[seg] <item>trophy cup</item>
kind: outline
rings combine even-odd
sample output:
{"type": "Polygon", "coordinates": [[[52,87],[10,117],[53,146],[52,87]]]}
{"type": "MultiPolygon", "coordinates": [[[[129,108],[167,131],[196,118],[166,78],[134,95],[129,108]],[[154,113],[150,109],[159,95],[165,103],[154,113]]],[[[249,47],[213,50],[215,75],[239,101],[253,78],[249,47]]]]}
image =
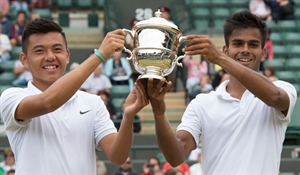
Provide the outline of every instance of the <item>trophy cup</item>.
{"type": "Polygon", "coordinates": [[[160,79],[170,74],[173,70],[176,64],[182,67],[182,63],[177,62],[185,56],[177,56],[177,49],[186,39],[181,33],[176,25],[162,18],[162,14],[159,9],[152,18],[138,22],[131,30],[123,29],[127,34],[129,34],[133,42],[133,50],[131,51],[124,46],[124,51],[131,55],[127,59],[133,61],[134,68],[141,74],[138,78],[147,78],[151,77],[156,79],[160,79]]]}

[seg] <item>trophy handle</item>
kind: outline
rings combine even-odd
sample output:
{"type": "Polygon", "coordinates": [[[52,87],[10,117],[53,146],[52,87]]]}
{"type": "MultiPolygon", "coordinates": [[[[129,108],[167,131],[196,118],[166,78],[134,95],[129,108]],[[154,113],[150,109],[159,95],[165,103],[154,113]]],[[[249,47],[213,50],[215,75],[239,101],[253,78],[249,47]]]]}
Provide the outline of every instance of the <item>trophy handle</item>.
{"type": "Polygon", "coordinates": [[[130,55],[130,57],[125,58],[128,60],[132,60],[133,56],[132,52],[124,46],[123,48],[125,52],[129,53],[130,55]]]}
{"type": "Polygon", "coordinates": [[[178,57],[177,56],[176,63],[177,65],[181,67],[183,67],[182,63],[179,63],[178,61],[184,58],[186,55],[182,55],[178,57]]]}
{"type": "MultiPolygon", "coordinates": [[[[133,56],[132,52],[124,46],[123,48],[125,52],[129,53],[130,55],[130,57],[125,58],[128,60],[132,60],[133,56]]],[[[133,32],[130,30],[123,28],[122,30],[128,34],[129,34],[129,35],[133,41],[133,32]]]]}
{"type": "MultiPolygon", "coordinates": [[[[176,63],[178,66],[183,67],[182,63],[179,63],[178,61],[184,58],[186,55],[182,55],[178,57],[177,56],[176,63]]],[[[187,36],[181,36],[179,39],[179,46],[185,41],[187,41],[186,37],[187,39],[187,36]]]]}
{"type": "Polygon", "coordinates": [[[185,41],[186,41],[187,36],[181,36],[179,39],[179,46],[185,41]]]}

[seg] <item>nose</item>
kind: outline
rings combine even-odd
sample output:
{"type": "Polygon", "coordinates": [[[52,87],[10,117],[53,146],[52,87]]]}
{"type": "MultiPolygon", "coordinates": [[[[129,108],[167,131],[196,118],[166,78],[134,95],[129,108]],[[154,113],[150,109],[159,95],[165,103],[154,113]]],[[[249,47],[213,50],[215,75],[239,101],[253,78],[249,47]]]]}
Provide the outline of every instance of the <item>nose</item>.
{"type": "Polygon", "coordinates": [[[244,44],[242,48],[241,53],[246,55],[249,54],[250,54],[249,45],[248,44],[244,44]]]}
{"type": "Polygon", "coordinates": [[[53,61],[55,58],[55,54],[51,51],[53,50],[49,50],[46,52],[45,59],[48,61],[53,61]]]}

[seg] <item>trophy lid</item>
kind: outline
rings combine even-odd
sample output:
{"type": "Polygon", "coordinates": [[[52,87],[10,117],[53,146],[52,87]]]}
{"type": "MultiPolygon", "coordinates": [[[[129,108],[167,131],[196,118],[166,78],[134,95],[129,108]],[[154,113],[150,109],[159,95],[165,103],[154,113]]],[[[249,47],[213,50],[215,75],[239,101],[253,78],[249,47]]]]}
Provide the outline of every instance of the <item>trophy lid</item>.
{"type": "Polygon", "coordinates": [[[158,26],[164,26],[173,28],[177,30],[178,30],[178,28],[174,23],[170,22],[167,20],[163,18],[162,17],[162,13],[159,8],[158,11],[155,12],[155,17],[150,18],[146,20],[139,21],[134,27],[143,26],[141,25],[146,26],[150,25],[149,26],[153,25],[158,26]]]}

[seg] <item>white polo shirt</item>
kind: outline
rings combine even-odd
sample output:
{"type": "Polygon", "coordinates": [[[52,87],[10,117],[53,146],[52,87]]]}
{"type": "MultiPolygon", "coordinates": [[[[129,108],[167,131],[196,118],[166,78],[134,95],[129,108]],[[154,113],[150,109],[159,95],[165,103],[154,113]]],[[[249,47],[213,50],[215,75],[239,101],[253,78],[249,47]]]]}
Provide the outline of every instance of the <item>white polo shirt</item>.
{"type": "Polygon", "coordinates": [[[199,137],[201,136],[203,174],[217,175],[223,175],[260,174],[277,175],[279,171],[280,159],[282,146],[285,136],[285,132],[291,116],[293,108],[296,102],[297,98],[296,90],[291,84],[281,81],[274,82],[275,85],[284,89],[289,96],[290,102],[288,113],[286,117],[279,111],[267,105],[247,90],[244,93],[241,100],[232,97],[227,93],[226,88],[229,81],[224,81],[217,90],[207,94],[199,94],[188,106],[182,118],[182,123],[178,126],[177,130],[186,130],[193,136],[197,146],[199,143],[199,137]]]}
{"type": "Polygon", "coordinates": [[[16,159],[16,174],[20,174],[57,175],[75,174],[86,175],[96,174],[96,162],[95,151],[96,145],[101,139],[109,134],[117,132],[106,108],[99,96],[93,95],[80,91],[76,92],[71,99],[55,111],[23,122],[19,122],[14,119],[14,114],[19,103],[27,96],[42,93],[30,81],[27,88],[11,88],[3,92],[0,101],[1,110],[8,138],[16,159]]]}

